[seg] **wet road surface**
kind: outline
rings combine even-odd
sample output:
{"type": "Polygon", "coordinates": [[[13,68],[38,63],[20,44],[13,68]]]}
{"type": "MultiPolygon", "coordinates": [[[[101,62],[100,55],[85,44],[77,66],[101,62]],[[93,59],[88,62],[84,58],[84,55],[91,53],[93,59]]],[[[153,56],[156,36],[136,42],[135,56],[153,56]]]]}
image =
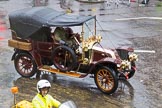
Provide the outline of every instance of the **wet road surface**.
{"type": "Polygon", "coordinates": [[[113,3],[110,7],[103,3],[99,4],[89,4],[81,3],[74,1],[68,1],[63,4],[59,4],[64,0],[58,1],[60,0],[4,0],[0,2],[0,56],[1,54],[0,63],[0,108],[9,108],[13,102],[13,96],[10,92],[10,88],[13,84],[13,79],[20,89],[20,92],[17,96],[17,101],[25,99],[30,101],[36,93],[36,89],[35,87],[37,80],[34,78],[28,79],[22,78],[17,74],[12,62],[10,60],[13,53],[13,48],[7,47],[7,41],[11,36],[10,32],[7,28],[9,27],[8,18],[8,13],[20,9],[27,7],[42,6],[46,6],[62,11],[66,11],[69,6],[73,12],[72,14],[89,15],[96,15],[99,22],[105,32],[103,41],[104,40],[102,44],[106,47],[110,47],[127,46],[132,46],[137,49],[154,50],[157,52],[155,54],[139,53],[139,60],[137,64],[138,69],[134,77],[127,82],[119,84],[119,88],[114,94],[110,95],[106,95],[100,92],[97,88],[93,80],[88,77],[81,79],[72,78],[70,77],[57,75],[57,79],[52,83],[52,87],[50,92],[54,97],[58,99],[62,102],[69,99],[75,101],[79,108],[98,108],[96,107],[105,108],[157,108],[161,108],[162,92],[162,69],[159,65],[162,63],[161,59],[161,55],[162,51],[160,47],[162,42],[161,38],[162,34],[162,20],[154,19],[148,19],[148,17],[158,17],[162,17],[162,7],[155,7],[156,1],[150,1],[149,6],[145,7],[139,7],[137,3],[132,3],[130,7],[123,5],[119,5],[118,9],[113,3]],[[125,18],[140,18],[135,20],[123,19],[125,18]],[[141,17],[147,17],[142,19],[141,17]]]}

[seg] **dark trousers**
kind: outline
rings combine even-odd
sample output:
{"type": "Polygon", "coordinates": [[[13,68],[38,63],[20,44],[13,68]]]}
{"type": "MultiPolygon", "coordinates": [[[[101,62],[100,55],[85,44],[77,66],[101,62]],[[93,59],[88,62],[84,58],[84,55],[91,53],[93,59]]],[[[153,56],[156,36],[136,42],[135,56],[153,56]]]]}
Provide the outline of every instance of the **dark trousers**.
{"type": "Polygon", "coordinates": [[[145,2],[145,0],[144,0],[141,2],[142,4],[148,4],[149,0],[146,0],[146,3],[145,2]]]}

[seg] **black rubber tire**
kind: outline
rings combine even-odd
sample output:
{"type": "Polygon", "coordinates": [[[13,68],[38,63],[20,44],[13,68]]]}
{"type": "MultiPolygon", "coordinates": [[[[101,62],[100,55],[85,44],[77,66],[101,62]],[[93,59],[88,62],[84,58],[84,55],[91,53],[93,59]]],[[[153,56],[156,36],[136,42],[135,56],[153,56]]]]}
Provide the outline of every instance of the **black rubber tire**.
{"type": "Polygon", "coordinates": [[[133,77],[135,73],[135,69],[134,71],[133,67],[136,67],[134,60],[132,63],[131,61],[131,70],[133,70],[129,73],[128,78],[129,79],[133,77]]]}
{"type": "Polygon", "coordinates": [[[118,86],[118,80],[117,76],[114,71],[115,70],[111,69],[108,67],[102,66],[104,67],[99,67],[95,73],[95,75],[94,79],[97,86],[100,91],[106,94],[108,94],[108,95],[113,93],[117,90],[118,86]]]}
{"type": "Polygon", "coordinates": [[[66,72],[64,71],[69,71],[73,70],[77,62],[77,58],[75,53],[70,47],[62,45],[63,46],[59,46],[54,49],[52,53],[52,57],[54,66],[61,71],[66,72]],[[66,58],[67,57],[69,58],[66,58]]]}
{"type": "Polygon", "coordinates": [[[15,68],[16,70],[22,77],[29,78],[35,75],[35,74],[38,70],[37,71],[37,66],[31,55],[27,53],[18,53],[15,58],[14,61],[15,68]]]}

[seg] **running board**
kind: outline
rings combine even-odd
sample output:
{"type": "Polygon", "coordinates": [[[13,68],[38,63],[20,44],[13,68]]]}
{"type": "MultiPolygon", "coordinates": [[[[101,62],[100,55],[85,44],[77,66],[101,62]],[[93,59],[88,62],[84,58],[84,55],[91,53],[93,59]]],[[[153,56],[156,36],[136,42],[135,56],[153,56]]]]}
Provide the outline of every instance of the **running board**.
{"type": "Polygon", "coordinates": [[[76,71],[66,72],[61,72],[59,69],[53,68],[49,66],[44,65],[43,67],[39,68],[40,69],[38,70],[45,71],[58,74],[69,76],[78,78],[82,78],[86,76],[87,76],[87,74],[83,74],[75,72],[76,71]]]}

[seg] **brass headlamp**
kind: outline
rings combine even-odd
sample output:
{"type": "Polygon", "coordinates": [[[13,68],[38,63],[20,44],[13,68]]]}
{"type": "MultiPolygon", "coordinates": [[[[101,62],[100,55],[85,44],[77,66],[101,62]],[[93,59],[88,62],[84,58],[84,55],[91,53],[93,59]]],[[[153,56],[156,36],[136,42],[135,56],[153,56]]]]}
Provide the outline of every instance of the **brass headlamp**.
{"type": "Polygon", "coordinates": [[[138,59],[138,55],[133,53],[129,55],[129,61],[137,61],[138,59]]]}

